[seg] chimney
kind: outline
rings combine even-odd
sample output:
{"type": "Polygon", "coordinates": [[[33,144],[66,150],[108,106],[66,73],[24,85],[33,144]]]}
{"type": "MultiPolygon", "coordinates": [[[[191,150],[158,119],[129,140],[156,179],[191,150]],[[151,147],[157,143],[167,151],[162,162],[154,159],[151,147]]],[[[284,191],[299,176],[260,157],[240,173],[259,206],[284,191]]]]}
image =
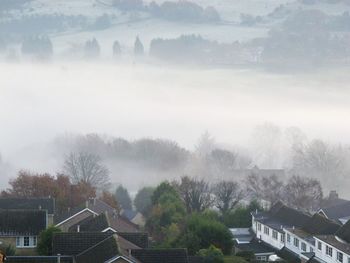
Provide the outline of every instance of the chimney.
{"type": "Polygon", "coordinates": [[[61,261],[60,256],[62,255],[58,254],[57,255],[57,263],[60,263],[61,261]]]}
{"type": "Polygon", "coordinates": [[[329,194],[329,200],[335,200],[339,199],[339,196],[337,192],[335,191],[337,190],[331,190],[329,194]]]}
{"type": "Polygon", "coordinates": [[[77,232],[80,232],[80,225],[77,225],[77,232]]]}
{"type": "Polygon", "coordinates": [[[293,226],[292,229],[295,230],[295,226],[293,226]]]}
{"type": "Polygon", "coordinates": [[[40,210],[42,210],[42,208],[40,204],[38,208],[40,210]]]}
{"type": "Polygon", "coordinates": [[[89,206],[89,200],[86,200],[85,205],[86,208],[90,207],[89,206]]]}

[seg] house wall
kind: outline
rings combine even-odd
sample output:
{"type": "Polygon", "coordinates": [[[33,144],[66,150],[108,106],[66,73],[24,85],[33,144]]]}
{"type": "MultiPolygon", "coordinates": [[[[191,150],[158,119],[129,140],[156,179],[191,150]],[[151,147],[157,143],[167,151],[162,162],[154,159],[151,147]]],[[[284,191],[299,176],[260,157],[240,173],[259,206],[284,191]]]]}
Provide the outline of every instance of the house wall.
{"type": "Polygon", "coordinates": [[[22,256],[23,255],[28,256],[32,256],[37,255],[36,248],[17,248],[16,245],[16,237],[1,237],[0,239],[3,243],[4,246],[6,246],[10,245],[16,249],[16,255],[22,256]]]}
{"type": "Polygon", "coordinates": [[[315,251],[315,256],[320,259],[328,263],[340,263],[337,259],[337,252],[339,252],[343,253],[343,263],[347,263],[350,262],[350,254],[347,254],[342,251],[338,250],[334,247],[316,238],[315,251]],[[331,258],[329,255],[326,255],[326,245],[327,245],[333,249],[333,253],[331,258]],[[321,250],[318,249],[318,242],[321,242],[322,246],[321,250]]]}
{"type": "Polygon", "coordinates": [[[261,239],[264,242],[268,244],[277,249],[280,249],[284,247],[284,243],[285,242],[281,241],[281,236],[284,235],[284,232],[280,230],[280,231],[277,232],[277,239],[273,238],[273,229],[265,225],[255,221],[256,220],[253,220],[254,224],[253,225],[255,229],[256,230],[252,230],[255,231],[257,238],[261,239]],[[269,234],[264,233],[264,229],[266,226],[269,230],[269,234]],[[259,231],[259,228],[259,224],[261,224],[261,227],[259,231]]]}
{"type": "Polygon", "coordinates": [[[301,238],[296,235],[285,229],[284,228],[285,234],[285,246],[290,250],[296,254],[301,255],[301,253],[307,252],[311,252],[311,250],[315,251],[315,247],[311,244],[307,242],[301,238]],[[294,244],[294,238],[298,239],[299,240],[299,244],[297,248],[294,244]],[[301,246],[302,242],[306,244],[306,251],[301,250],[301,246]],[[287,236],[290,235],[290,240],[288,243],[288,239],[287,236]]]}
{"type": "Polygon", "coordinates": [[[57,226],[64,232],[68,232],[68,229],[72,226],[76,224],[90,216],[94,214],[93,213],[87,210],[86,210],[81,213],[64,222],[64,223],[57,226]]]}

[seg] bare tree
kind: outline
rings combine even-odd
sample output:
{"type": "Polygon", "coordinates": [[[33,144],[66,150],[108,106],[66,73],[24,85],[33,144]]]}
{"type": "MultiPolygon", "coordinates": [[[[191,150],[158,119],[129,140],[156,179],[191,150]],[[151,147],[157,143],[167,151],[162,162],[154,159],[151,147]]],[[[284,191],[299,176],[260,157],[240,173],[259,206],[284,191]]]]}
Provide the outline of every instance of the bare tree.
{"type": "Polygon", "coordinates": [[[212,205],[213,201],[211,196],[210,187],[208,183],[202,179],[200,180],[195,179],[185,176],[181,178],[181,182],[174,184],[186,206],[186,208],[189,213],[196,212],[201,212],[208,208],[212,205]]]}
{"type": "Polygon", "coordinates": [[[319,209],[321,201],[323,196],[321,184],[318,180],[310,178],[306,178],[294,175],[288,181],[287,185],[285,186],[286,200],[287,204],[297,209],[303,210],[309,212],[313,212],[319,209]]]}
{"type": "Polygon", "coordinates": [[[267,176],[261,176],[255,173],[251,173],[246,179],[246,185],[247,191],[251,198],[259,200],[263,200],[267,201],[271,204],[279,200],[284,200],[284,185],[282,181],[274,174],[267,176]]]}
{"type": "Polygon", "coordinates": [[[64,164],[64,170],[69,176],[73,183],[77,183],[82,182],[87,183],[98,189],[104,189],[108,187],[110,182],[109,174],[109,170],[101,163],[101,158],[97,155],[85,152],[73,153],[72,151],[66,158],[64,164]]]}
{"type": "Polygon", "coordinates": [[[341,188],[343,183],[347,178],[349,168],[347,164],[350,154],[349,150],[341,146],[333,145],[327,143],[321,140],[314,140],[309,143],[301,144],[293,149],[293,165],[292,169],[294,173],[304,176],[309,176],[319,178],[328,188],[341,188]]]}
{"type": "Polygon", "coordinates": [[[214,185],[213,190],[213,192],[215,196],[215,204],[216,206],[223,214],[231,210],[241,201],[244,196],[244,194],[238,183],[230,181],[221,181],[214,185]]]}

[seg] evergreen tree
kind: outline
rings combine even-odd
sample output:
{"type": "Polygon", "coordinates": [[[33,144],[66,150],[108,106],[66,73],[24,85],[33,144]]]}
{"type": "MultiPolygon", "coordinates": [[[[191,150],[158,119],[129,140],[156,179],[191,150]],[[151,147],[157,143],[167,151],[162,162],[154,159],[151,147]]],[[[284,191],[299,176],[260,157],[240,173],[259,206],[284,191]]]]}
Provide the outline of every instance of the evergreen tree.
{"type": "Polygon", "coordinates": [[[116,40],[115,42],[114,40],[113,47],[113,55],[114,57],[118,57],[118,59],[121,55],[121,47],[120,43],[116,40]]]}
{"type": "Polygon", "coordinates": [[[99,57],[100,53],[100,46],[96,38],[94,38],[91,40],[86,41],[84,50],[85,52],[85,57],[88,58],[95,58],[99,57]]]}
{"type": "Polygon", "coordinates": [[[138,36],[137,36],[135,41],[134,48],[134,55],[137,56],[143,56],[144,54],[144,47],[138,36]]]}
{"type": "Polygon", "coordinates": [[[123,209],[132,209],[132,201],[128,192],[128,190],[121,185],[119,185],[115,193],[115,197],[117,201],[122,208],[123,209]]]}

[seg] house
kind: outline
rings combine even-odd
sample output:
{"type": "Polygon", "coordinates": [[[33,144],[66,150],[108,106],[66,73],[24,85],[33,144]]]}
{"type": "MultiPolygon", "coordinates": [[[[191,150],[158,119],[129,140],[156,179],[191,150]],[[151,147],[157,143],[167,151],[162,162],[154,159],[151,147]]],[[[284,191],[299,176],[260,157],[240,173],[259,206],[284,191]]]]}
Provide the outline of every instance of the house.
{"type": "Polygon", "coordinates": [[[6,262],[17,263],[58,263],[56,262],[65,263],[73,263],[73,257],[67,256],[7,256],[6,261],[6,262]]]}
{"type": "Polygon", "coordinates": [[[333,235],[315,235],[316,246],[315,253],[313,260],[316,262],[337,263],[350,263],[350,221],[349,221],[344,225],[333,235]]]}
{"type": "Polygon", "coordinates": [[[344,224],[350,219],[350,200],[340,199],[336,191],[331,191],[328,198],[322,201],[321,207],[318,213],[323,216],[334,221],[344,224]]]}
{"type": "Polygon", "coordinates": [[[55,199],[50,197],[46,198],[0,198],[0,209],[22,210],[45,210],[47,211],[48,221],[48,225],[52,225],[54,223],[55,207],[55,199]]]}
{"type": "Polygon", "coordinates": [[[83,222],[99,215],[103,213],[107,214],[110,222],[114,225],[116,231],[129,232],[139,232],[138,226],[134,224],[128,220],[124,217],[119,215],[115,209],[104,202],[96,198],[91,198],[80,206],[73,209],[62,215],[58,215],[55,219],[55,225],[65,232],[69,231],[74,226],[79,226],[81,222],[83,222]]]}
{"type": "Polygon", "coordinates": [[[314,253],[316,249],[315,244],[316,243],[315,238],[316,235],[328,235],[335,234],[341,226],[338,224],[316,213],[301,227],[297,228],[296,227],[290,228],[284,228],[285,233],[286,237],[285,243],[285,247],[295,254],[301,258],[303,256],[305,260],[309,259],[314,253]]]}
{"type": "Polygon", "coordinates": [[[232,234],[234,242],[234,254],[236,254],[242,252],[251,252],[255,255],[255,259],[258,261],[268,261],[271,256],[276,255],[276,250],[271,247],[260,240],[256,239],[254,233],[248,228],[231,228],[230,231],[232,234]]]}
{"type": "Polygon", "coordinates": [[[90,216],[75,224],[68,228],[68,232],[105,232],[110,231],[115,233],[118,232],[122,232],[135,233],[140,232],[137,225],[136,225],[122,217],[115,214],[111,215],[105,212],[99,215],[90,216]]]}
{"type": "Polygon", "coordinates": [[[146,220],[144,216],[139,212],[132,210],[128,209],[124,209],[121,211],[121,215],[126,218],[133,223],[141,227],[144,227],[146,222],[146,220]]]}
{"type": "Polygon", "coordinates": [[[47,214],[47,210],[0,210],[0,241],[5,245],[11,245],[16,248],[16,254],[21,255],[36,255],[36,249],[40,232],[46,229],[48,224],[47,214]]]}
{"type": "Polygon", "coordinates": [[[119,254],[119,250],[117,242],[118,237],[114,234],[109,233],[91,232],[87,232],[85,233],[58,233],[54,234],[53,239],[53,254],[55,255],[59,254],[65,256],[70,256],[74,258],[74,262],[79,263],[103,263],[113,258],[119,254]]]}
{"type": "Polygon", "coordinates": [[[53,254],[55,255],[59,254],[65,256],[72,256],[74,263],[110,263],[115,262],[138,263],[188,263],[187,254],[187,250],[183,249],[148,249],[148,240],[143,233],[122,233],[100,232],[75,232],[73,233],[55,233],[53,237],[53,254]]]}
{"type": "Polygon", "coordinates": [[[187,250],[185,249],[133,249],[131,252],[131,256],[137,260],[142,263],[188,263],[188,257],[187,250]]]}
{"type": "Polygon", "coordinates": [[[284,229],[296,228],[300,228],[306,224],[311,217],[308,215],[295,209],[288,207],[281,202],[275,203],[268,212],[258,212],[252,213],[252,230],[258,239],[278,250],[282,249],[285,245],[285,233],[284,229]]]}

